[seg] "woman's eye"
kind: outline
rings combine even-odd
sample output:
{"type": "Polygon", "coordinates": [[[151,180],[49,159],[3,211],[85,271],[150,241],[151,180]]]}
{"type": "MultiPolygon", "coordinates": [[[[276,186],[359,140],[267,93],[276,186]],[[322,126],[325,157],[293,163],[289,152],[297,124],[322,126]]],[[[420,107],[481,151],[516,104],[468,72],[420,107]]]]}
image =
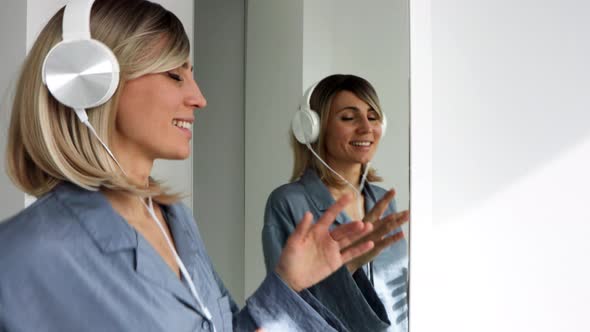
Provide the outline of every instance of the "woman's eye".
{"type": "Polygon", "coordinates": [[[380,118],[379,114],[375,111],[373,110],[369,112],[368,116],[368,120],[371,121],[378,121],[380,118]]]}
{"type": "Polygon", "coordinates": [[[177,81],[182,81],[182,79],[180,75],[169,72],[167,73],[169,77],[177,81]]]}
{"type": "Polygon", "coordinates": [[[343,116],[345,117],[341,117],[341,120],[344,121],[351,121],[355,118],[351,117],[343,116]]]}

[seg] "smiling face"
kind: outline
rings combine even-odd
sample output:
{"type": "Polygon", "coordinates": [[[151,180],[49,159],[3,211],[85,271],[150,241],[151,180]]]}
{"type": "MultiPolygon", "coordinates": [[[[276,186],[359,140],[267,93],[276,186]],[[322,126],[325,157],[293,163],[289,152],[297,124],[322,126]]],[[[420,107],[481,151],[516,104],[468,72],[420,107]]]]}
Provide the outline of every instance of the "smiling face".
{"type": "Polygon", "coordinates": [[[126,154],[139,158],[144,158],[148,160],[163,159],[185,159],[191,154],[190,140],[192,136],[193,112],[195,108],[202,108],[206,106],[206,101],[192,75],[192,67],[187,63],[175,69],[165,72],[144,75],[126,82],[120,95],[113,141],[117,148],[117,154],[126,154]]]}
{"type": "Polygon", "coordinates": [[[354,165],[365,164],[372,159],[376,151],[382,132],[380,118],[379,114],[369,105],[350,91],[344,90],[335,94],[331,103],[325,135],[325,146],[328,163],[339,168],[346,168],[354,165]]]}

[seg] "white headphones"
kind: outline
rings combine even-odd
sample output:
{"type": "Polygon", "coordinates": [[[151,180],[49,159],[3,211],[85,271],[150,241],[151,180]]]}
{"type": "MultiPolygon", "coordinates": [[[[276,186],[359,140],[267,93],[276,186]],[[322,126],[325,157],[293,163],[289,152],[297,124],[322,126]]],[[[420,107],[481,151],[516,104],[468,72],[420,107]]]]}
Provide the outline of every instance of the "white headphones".
{"type": "MultiPolygon", "coordinates": [[[[71,0],[65,7],[63,22],[63,40],[53,47],[48,53],[44,61],[42,71],[42,80],[52,95],[61,103],[73,109],[82,123],[88,127],[114,160],[125,175],[126,173],[106,144],[102,141],[88,120],[86,109],[98,106],[108,101],[113,95],[118,85],[120,68],[115,55],[107,46],[91,37],[90,32],[90,20],[91,10],[94,0],[71,0]]],[[[183,277],[187,282],[191,293],[203,311],[206,318],[212,322],[212,316],[201,300],[192,281],[190,275],[171,242],[162,225],[155,213],[151,197],[148,198],[149,205],[140,199],[160,229],[174,255],[183,277]]],[[[212,331],[216,331],[214,324],[212,331]]]]}
{"type": "Polygon", "coordinates": [[[118,85],[119,77],[119,64],[113,52],[104,44],[90,37],[90,17],[93,0],[72,0],[66,5],[63,17],[63,40],[53,47],[48,53],[44,61],[42,69],[42,79],[53,97],[63,104],[74,109],[76,113],[82,122],[87,121],[86,109],[98,106],[108,101],[114,93],[118,85]]]}
{"type": "MultiPolygon", "coordinates": [[[[302,144],[310,144],[316,142],[319,136],[320,130],[320,121],[318,113],[310,107],[310,99],[313,92],[318,83],[316,83],[307,89],[300,101],[299,108],[294,115],[291,124],[292,131],[296,139],[302,144]]],[[[382,112],[382,138],[385,134],[387,125],[387,119],[384,112],[382,112]]]]}

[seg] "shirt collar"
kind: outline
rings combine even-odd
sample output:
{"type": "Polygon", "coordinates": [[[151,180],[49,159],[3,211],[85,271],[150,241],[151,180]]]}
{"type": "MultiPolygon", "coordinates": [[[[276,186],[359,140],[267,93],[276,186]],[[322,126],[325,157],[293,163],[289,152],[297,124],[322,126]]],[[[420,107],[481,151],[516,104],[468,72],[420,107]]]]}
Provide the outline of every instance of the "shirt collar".
{"type": "Polygon", "coordinates": [[[112,207],[110,203],[101,191],[93,191],[82,188],[74,184],[67,182],[63,182],[55,188],[56,196],[75,217],[86,230],[103,252],[113,252],[126,249],[137,248],[137,234],[132,228],[112,207]]]}
{"type": "MultiPolygon", "coordinates": [[[[336,202],[329,191],[327,186],[321,181],[316,171],[310,168],[307,168],[304,173],[298,181],[302,184],[307,194],[311,199],[312,203],[317,209],[323,213],[332,205],[336,202]]],[[[362,192],[365,199],[365,211],[370,211],[376,203],[375,194],[371,184],[370,185],[367,181],[362,192]]],[[[341,223],[351,222],[351,220],[343,210],[336,218],[336,222],[341,223]]]]}

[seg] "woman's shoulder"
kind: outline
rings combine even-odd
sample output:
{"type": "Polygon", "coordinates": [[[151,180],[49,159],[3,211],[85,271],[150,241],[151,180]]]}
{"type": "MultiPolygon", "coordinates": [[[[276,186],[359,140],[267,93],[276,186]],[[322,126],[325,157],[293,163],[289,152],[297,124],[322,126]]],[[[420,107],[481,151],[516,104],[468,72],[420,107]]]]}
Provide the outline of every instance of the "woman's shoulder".
{"type": "Polygon", "coordinates": [[[308,201],[304,186],[300,182],[296,181],[290,183],[284,184],[274,189],[270,194],[267,200],[267,207],[276,208],[291,209],[295,209],[299,206],[303,206],[307,207],[308,201]]]}
{"type": "Polygon", "coordinates": [[[68,251],[64,245],[66,239],[79,231],[73,216],[69,215],[59,201],[50,193],[40,198],[30,206],[13,216],[0,223],[0,264],[3,270],[3,276],[0,281],[5,278],[18,279],[21,273],[29,274],[42,269],[38,267],[54,263],[61,257],[65,257],[68,251]]]}
{"type": "Polygon", "coordinates": [[[297,181],[294,182],[286,183],[274,189],[269,196],[269,200],[280,200],[292,198],[304,195],[305,191],[303,185],[297,181]]]}
{"type": "Polygon", "coordinates": [[[18,240],[23,240],[28,236],[33,236],[54,227],[57,223],[48,221],[54,220],[57,214],[63,214],[63,208],[56,199],[55,194],[51,192],[36,200],[33,204],[22,210],[16,214],[0,222],[0,248],[6,244],[18,240]]]}

